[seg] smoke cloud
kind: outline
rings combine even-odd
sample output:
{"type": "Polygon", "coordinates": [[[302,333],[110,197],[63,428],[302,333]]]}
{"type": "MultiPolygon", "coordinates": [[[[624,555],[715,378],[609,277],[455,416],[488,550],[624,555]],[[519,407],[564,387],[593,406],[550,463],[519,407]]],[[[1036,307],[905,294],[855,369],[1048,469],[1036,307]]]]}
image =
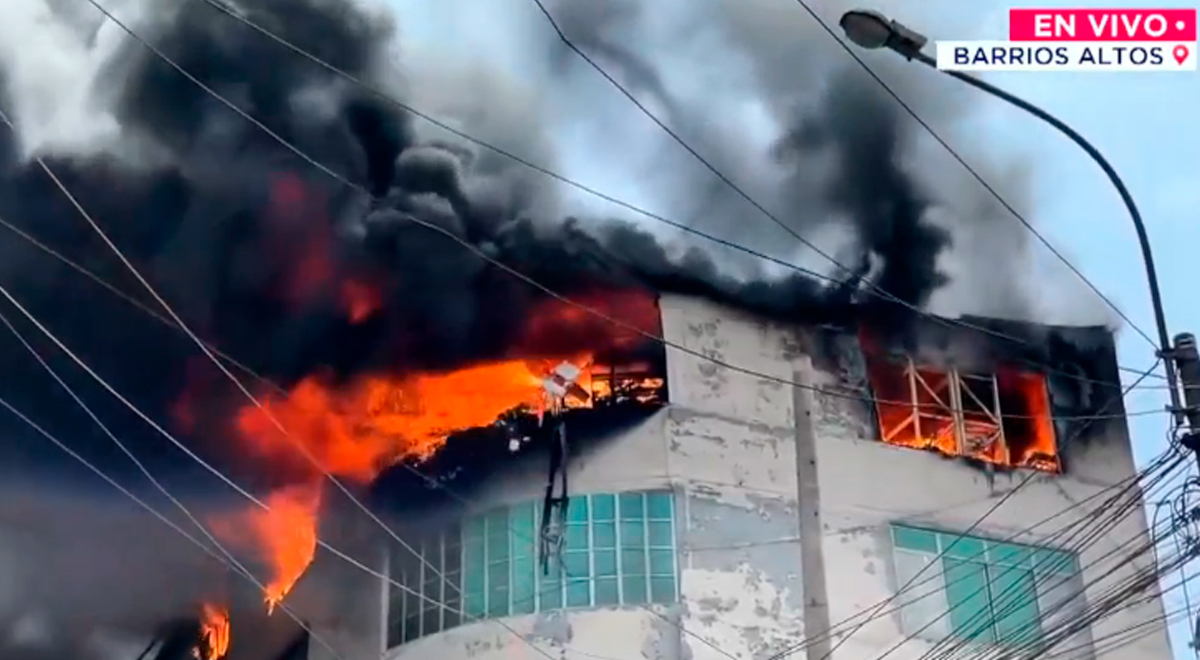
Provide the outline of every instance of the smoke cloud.
{"type": "MultiPolygon", "coordinates": [[[[583,296],[632,287],[699,294],[780,318],[838,322],[893,311],[870,296],[854,295],[863,277],[916,306],[938,311],[1030,315],[1036,304],[1024,287],[1024,231],[927,142],[907,115],[789,0],[551,2],[565,32],[696,149],[796,232],[835,255],[849,270],[832,267],[754,209],[674,143],[558,41],[531,3],[516,0],[491,8],[422,5],[427,26],[444,20],[473,36],[449,43],[412,36],[387,8],[348,0],[239,0],[231,6],[306,50],[463,131],[546,168],[563,172],[674,220],[845,282],[831,285],[695,238],[597,200],[396,109],[195,0],[107,2],[107,7],[198,78],[330,168],[369,191],[367,196],[331,180],[172,70],[82,0],[22,0],[0,21],[0,107],[19,127],[15,134],[0,130],[0,216],[154,308],[137,285],[30,158],[43,155],[80,201],[179,313],[213,345],[284,385],[318,371],[341,377],[372,370],[445,369],[503,355],[519,342],[524,319],[545,296],[445,237],[406,220],[416,215],[565,295],[583,296]],[[369,319],[355,317],[355,302],[373,305],[369,319]]],[[[0,282],[118,389],[159,419],[169,419],[181,396],[227,402],[230,388],[175,332],[6,231],[0,246],[0,282]]],[[[0,340],[0,393],[115,475],[129,477],[131,469],[15,342],[0,340]]],[[[970,98],[927,71],[873,58],[883,77],[933,125],[951,132],[970,117],[970,98]]],[[[100,413],[183,493],[206,493],[215,487],[116,405],[102,405],[100,413]]],[[[5,421],[3,453],[29,475],[58,480],[68,463],[28,430],[5,421]]],[[[1028,168],[968,153],[1020,208],[1028,204],[1028,168]]],[[[217,432],[180,425],[206,456],[219,460],[230,451],[217,432]]],[[[107,400],[85,377],[67,368],[69,381],[91,400],[107,400]]],[[[4,304],[0,308],[32,340],[37,333],[4,304]]],[[[845,8],[823,1],[816,10],[831,21],[845,8]]],[[[0,638],[19,624],[10,616],[0,622],[0,638]]]]}

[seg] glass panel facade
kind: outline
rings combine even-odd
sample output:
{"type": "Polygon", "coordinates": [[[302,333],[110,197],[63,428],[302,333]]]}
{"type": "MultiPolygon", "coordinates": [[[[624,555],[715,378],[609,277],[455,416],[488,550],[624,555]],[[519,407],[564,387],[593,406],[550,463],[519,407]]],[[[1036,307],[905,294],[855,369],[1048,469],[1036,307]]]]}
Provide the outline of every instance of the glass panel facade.
{"type": "Polygon", "coordinates": [[[904,590],[900,596],[902,625],[907,634],[933,641],[953,637],[976,643],[1010,645],[1024,644],[1039,639],[1044,627],[1080,612],[1084,606],[1076,558],[1066,552],[905,526],[892,526],[892,534],[898,587],[904,590]],[[1074,584],[1070,597],[1064,597],[1061,584],[1074,584]]]}
{"type": "Polygon", "coordinates": [[[412,553],[396,547],[391,558],[391,576],[418,594],[406,593],[393,585],[389,602],[389,648],[463,623],[456,611],[462,609],[470,619],[509,616],[558,609],[676,602],[678,589],[674,501],[670,490],[572,496],[568,504],[561,553],[547,558],[545,572],[538,554],[542,501],[532,502],[498,508],[469,518],[435,539],[420,546],[421,556],[446,576],[445,581],[412,553]]]}

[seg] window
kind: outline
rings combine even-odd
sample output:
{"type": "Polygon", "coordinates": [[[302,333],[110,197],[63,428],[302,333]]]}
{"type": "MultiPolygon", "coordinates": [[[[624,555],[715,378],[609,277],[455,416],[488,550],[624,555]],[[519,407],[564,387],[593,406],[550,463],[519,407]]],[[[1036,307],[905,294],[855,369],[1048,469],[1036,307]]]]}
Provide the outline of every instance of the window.
{"type": "Polygon", "coordinates": [[[967,374],[952,368],[935,369],[914,364],[910,358],[881,357],[866,350],[866,363],[880,425],[881,440],[890,444],[937,451],[946,455],[967,457],[993,464],[1058,472],[1061,468],[1045,379],[1041,374],[1004,369],[991,374],[967,374]]]}
{"type": "Polygon", "coordinates": [[[392,555],[392,576],[404,585],[444,605],[438,605],[392,587],[389,608],[389,648],[460,624],[461,617],[450,610],[464,610],[468,620],[534,613],[546,610],[675,602],[677,598],[676,559],[673,499],[670,490],[573,496],[569,501],[561,553],[548,558],[545,573],[537,551],[542,501],[502,507],[468,518],[435,540],[421,546],[422,556],[445,573],[447,580],[442,580],[428,567],[400,547],[392,555]]]}
{"type": "Polygon", "coordinates": [[[461,606],[461,574],[462,551],[459,534],[449,533],[433,537],[413,546],[428,564],[424,563],[412,553],[397,545],[393,549],[389,570],[392,578],[410,588],[412,592],[406,592],[393,586],[390,590],[388,617],[389,647],[459,625],[461,606]]]}
{"type": "Polygon", "coordinates": [[[1082,587],[1075,555],[1062,551],[951,534],[903,526],[894,526],[892,530],[897,586],[903,590],[899,597],[901,621],[905,634],[934,641],[953,637],[977,643],[1012,645],[1036,642],[1043,632],[1076,618],[1083,608],[1082,587]]]}

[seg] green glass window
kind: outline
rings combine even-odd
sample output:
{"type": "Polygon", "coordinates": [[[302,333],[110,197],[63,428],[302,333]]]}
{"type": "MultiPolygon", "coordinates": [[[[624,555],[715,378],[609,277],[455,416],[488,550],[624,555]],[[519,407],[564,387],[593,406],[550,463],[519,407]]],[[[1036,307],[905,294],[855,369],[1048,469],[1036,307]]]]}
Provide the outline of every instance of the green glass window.
{"type": "Polygon", "coordinates": [[[1074,615],[1083,607],[1077,561],[1073,554],[1056,550],[899,525],[891,529],[898,585],[901,589],[901,622],[907,634],[935,640],[953,637],[979,643],[1011,645],[1028,643],[1040,637],[1042,630],[1074,615]]]}
{"type": "Polygon", "coordinates": [[[438,547],[433,555],[421,554],[426,559],[437,556],[434,566],[445,569],[446,581],[410,553],[395,548],[391,560],[391,576],[414,591],[430,596],[427,600],[394,587],[389,602],[389,648],[460,624],[461,617],[448,613],[450,607],[464,610],[468,619],[502,617],[555,609],[669,603],[677,601],[677,574],[673,493],[665,490],[572,496],[568,503],[561,552],[548,558],[546,572],[538,555],[542,501],[501,507],[469,518],[428,545],[438,547]]]}

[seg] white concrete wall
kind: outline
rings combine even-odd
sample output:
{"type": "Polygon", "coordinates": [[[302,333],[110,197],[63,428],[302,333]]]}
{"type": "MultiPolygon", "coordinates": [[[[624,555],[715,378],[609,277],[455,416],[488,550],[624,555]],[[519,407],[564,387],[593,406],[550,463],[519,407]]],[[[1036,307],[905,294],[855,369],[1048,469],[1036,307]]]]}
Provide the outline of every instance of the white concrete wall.
{"type": "MultiPolygon", "coordinates": [[[[862,432],[865,428],[844,416],[858,413],[843,400],[818,395],[818,409],[822,417],[817,436],[825,554],[832,627],[891,598],[900,586],[894,572],[889,523],[900,522],[964,533],[975,526],[970,534],[1031,544],[1087,546],[1079,555],[1087,603],[1096,602],[1107,590],[1153,562],[1151,554],[1121,566],[1121,559],[1133,550],[1130,540],[1149,541],[1145,513],[1141,505],[1103,536],[1088,544],[1086,532],[1061,532],[1066,527],[1096,529],[1087,519],[1136,472],[1126,426],[1113,424],[1107,436],[1074,443],[1066,448],[1069,473],[1060,475],[1017,473],[989,474],[980,468],[928,452],[887,445],[862,432]],[[1033,529],[1028,528],[1065,510],[1064,514],[1033,529]],[[999,504],[1015,488],[1016,492],[999,504]]],[[[854,631],[833,655],[832,660],[877,657],[900,644],[888,657],[897,660],[921,657],[932,645],[902,634],[895,600],[880,610],[884,615],[854,631]]],[[[1163,615],[1162,601],[1156,597],[1148,603],[1119,611],[1090,627],[1091,638],[1100,640],[1163,615]]],[[[1136,643],[1098,656],[1106,660],[1168,660],[1172,658],[1166,629],[1159,629],[1136,643]]],[[[1087,637],[1069,640],[1049,653],[1065,653],[1087,637]]],[[[1076,660],[1090,657],[1077,652],[1062,659],[1076,660]]],[[[830,374],[818,374],[818,378],[832,380],[830,374]]],[[[1140,497],[1140,491],[1132,491],[1129,497],[1140,497]]]]}
{"type": "MultiPolygon", "coordinates": [[[[899,586],[893,570],[888,523],[905,522],[950,530],[967,530],[982,519],[971,534],[1034,544],[1052,543],[1053,534],[1093,513],[1101,500],[1116,490],[1101,493],[1134,471],[1125,438],[1112,438],[1106,445],[1072,453],[1071,465],[1082,472],[1111,473],[1108,479],[1096,480],[1074,474],[1037,476],[1023,486],[1027,473],[989,477],[983,471],[933,454],[885,445],[879,442],[826,434],[818,439],[827,568],[830,576],[831,621],[838,623],[889,598],[899,586]],[[1028,532],[1029,527],[1066,508],[1073,511],[1028,532]],[[989,513],[1006,494],[1019,487],[1018,491],[989,513]]],[[[1134,565],[1119,566],[1109,579],[1102,576],[1133,548],[1122,546],[1137,536],[1146,537],[1145,517],[1139,509],[1082,552],[1079,558],[1085,583],[1097,585],[1084,591],[1092,602],[1108,588],[1133,574],[1134,565]]],[[[872,621],[847,640],[833,659],[873,657],[905,639],[898,615],[893,613],[872,621]]],[[[1115,613],[1091,627],[1093,638],[1102,638],[1164,614],[1161,602],[1156,598],[1148,604],[1115,613]]],[[[1168,660],[1171,656],[1165,629],[1127,647],[1100,656],[1112,660],[1168,660]]],[[[910,641],[890,656],[899,660],[918,657],[930,648],[925,642],[910,641]]],[[[1083,536],[1068,532],[1067,545],[1084,543],[1083,536]]],[[[1152,559],[1143,557],[1136,565],[1145,567],[1152,559]]]]}
{"type": "MultiPolygon", "coordinates": [[[[681,600],[678,606],[546,613],[467,625],[390,650],[388,660],[446,659],[507,660],[564,657],[664,660],[709,660],[766,657],[804,639],[792,387],[738,372],[687,352],[667,348],[671,406],[631,431],[570,465],[571,491],[577,493],[672,487],[676,493],[681,600]]],[[[835,623],[889,599],[895,590],[887,531],[890,522],[901,521],[965,530],[1025,474],[992,478],[964,463],[865,439],[863,419],[846,419],[847,407],[836,401],[818,399],[816,438],[830,616],[835,623]]],[[[667,339],[711,359],[789,380],[801,360],[795,333],[698,300],[665,297],[661,303],[667,339]]],[[[1072,453],[1072,475],[1036,478],[975,530],[1003,538],[1133,473],[1127,437],[1118,437],[1072,453]]],[[[893,614],[865,626],[839,648],[832,660],[875,658],[904,638],[893,614]]],[[[475,499],[489,506],[540,498],[545,466],[536,465],[475,499]]],[[[1114,659],[1168,660],[1166,632],[1104,657],[1114,659]]],[[[1157,602],[1137,610],[1119,613],[1094,628],[1098,636],[1162,614],[1157,602]]],[[[1145,528],[1140,511],[1110,535],[1125,540],[1145,528]]],[[[892,658],[916,657],[928,647],[914,641],[892,658]]],[[[1081,559],[1084,565],[1111,549],[1102,542],[1081,559]]],[[[1032,543],[1057,529],[1049,525],[1022,539],[1032,543]]]]}
{"type": "MultiPolygon", "coordinates": [[[[444,659],[507,660],[553,656],[665,660],[727,658],[713,647],[743,658],[796,641],[801,630],[795,468],[792,446],[790,387],[714,367],[705,359],[668,349],[668,380],[672,405],[612,443],[604,444],[568,464],[572,493],[613,492],[670,487],[675,491],[681,601],[678,605],[614,608],[606,610],[547,613],[472,623],[398,647],[387,655],[388,660],[444,659]]],[[[790,378],[783,335],[695,300],[668,298],[662,302],[665,335],[672,341],[722,361],[790,378]]],[[[524,473],[518,470],[474,499],[484,507],[542,498],[545,466],[539,462],[524,473]]]]}

